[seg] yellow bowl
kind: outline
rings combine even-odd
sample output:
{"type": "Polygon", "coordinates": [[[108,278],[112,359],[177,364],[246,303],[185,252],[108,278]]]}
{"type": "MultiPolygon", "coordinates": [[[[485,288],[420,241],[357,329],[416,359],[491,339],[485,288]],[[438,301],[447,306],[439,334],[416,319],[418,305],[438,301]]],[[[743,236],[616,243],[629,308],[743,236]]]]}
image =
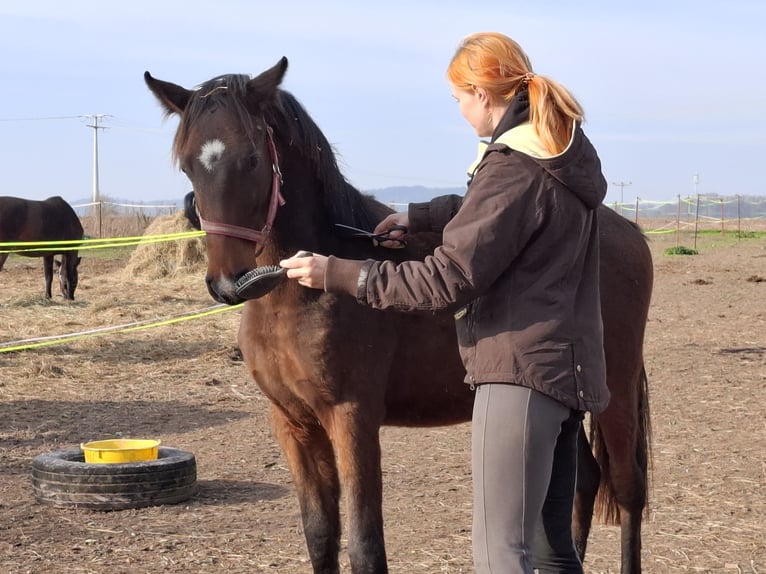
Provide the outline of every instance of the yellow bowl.
{"type": "Polygon", "coordinates": [[[158,456],[160,440],[123,439],[112,439],[84,443],[80,444],[86,463],[120,463],[156,460],[158,456]]]}

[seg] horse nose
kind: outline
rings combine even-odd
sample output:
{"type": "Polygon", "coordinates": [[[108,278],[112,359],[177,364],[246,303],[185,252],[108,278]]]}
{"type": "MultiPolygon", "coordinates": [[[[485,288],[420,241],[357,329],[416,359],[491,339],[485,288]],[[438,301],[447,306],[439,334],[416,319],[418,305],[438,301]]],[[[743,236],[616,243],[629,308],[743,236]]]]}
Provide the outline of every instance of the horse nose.
{"type": "Polygon", "coordinates": [[[221,295],[216,288],[214,279],[210,277],[206,277],[205,282],[209,293],[215,301],[223,303],[224,301],[221,295]]]}
{"type": "Polygon", "coordinates": [[[230,305],[238,304],[242,301],[233,290],[222,289],[218,287],[219,283],[212,277],[206,277],[205,281],[208,291],[214,300],[218,302],[230,305]]]}

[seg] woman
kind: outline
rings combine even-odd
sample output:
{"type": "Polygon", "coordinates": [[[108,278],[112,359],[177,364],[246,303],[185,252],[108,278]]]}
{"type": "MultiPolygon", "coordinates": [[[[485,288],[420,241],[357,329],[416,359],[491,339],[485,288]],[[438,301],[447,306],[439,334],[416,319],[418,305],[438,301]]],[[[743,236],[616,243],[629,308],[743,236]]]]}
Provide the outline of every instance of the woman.
{"type": "MultiPolygon", "coordinates": [[[[408,212],[392,214],[377,225],[376,234],[404,224],[410,232],[442,231],[443,243],[425,262],[355,261],[317,255],[281,261],[289,277],[308,287],[355,296],[359,302],[376,308],[409,311],[454,309],[461,353],[466,369],[466,381],[476,392],[472,424],[472,465],[474,489],[473,550],[477,573],[583,572],[572,538],[571,523],[576,474],[577,436],[584,411],[601,412],[608,403],[599,292],[599,249],[596,211],[607,191],[596,151],[581,130],[583,110],[568,91],[550,78],[534,74],[527,56],[518,44],[500,33],[478,33],[463,39],[446,72],[461,113],[480,137],[491,137],[490,144],[481,147],[465,197],[445,196],[424,204],[410,204],[408,212]]],[[[389,237],[401,238],[404,232],[395,229],[389,237]]]]}

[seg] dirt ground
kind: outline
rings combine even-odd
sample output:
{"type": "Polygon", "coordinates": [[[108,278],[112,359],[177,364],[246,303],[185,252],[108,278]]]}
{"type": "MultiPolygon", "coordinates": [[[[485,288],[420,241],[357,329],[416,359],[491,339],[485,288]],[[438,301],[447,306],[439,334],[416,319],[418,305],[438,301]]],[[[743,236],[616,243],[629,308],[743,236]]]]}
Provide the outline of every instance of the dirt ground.
{"type": "MultiPolygon", "coordinates": [[[[198,319],[130,332],[103,332],[63,344],[0,354],[0,573],[178,573],[201,572],[306,574],[310,572],[296,500],[282,454],[269,433],[266,400],[244,370],[234,342],[240,312],[233,310],[198,319]],[[192,451],[197,458],[199,493],[184,504],[110,512],[55,508],[35,502],[29,471],[35,455],[93,440],[118,436],[162,439],[164,445],[192,451]]],[[[766,238],[704,237],[697,244],[697,256],[667,256],[663,249],[676,244],[675,236],[652,236],[656,278],[645,347],[654,435],[651,509],[644,528],[643,568],[646,573],[766,573],[766,238]]],[[[384,428],[382,432],[387,547],[391,573],[472,573],[470,538],[471,506],[468,425],[423,430],[384,428]]],[[[0,275],[0,343],[170,317],[212,305],[199,272],[166,279],[124,278],[125,261],[85,255],[76,302],[44,301],[41,261],[12,257],[0,275]]],[[[619,571],[619,529],[598,525],[592,533],[585,569],[590,574],[612,574],[619,571]]]]}

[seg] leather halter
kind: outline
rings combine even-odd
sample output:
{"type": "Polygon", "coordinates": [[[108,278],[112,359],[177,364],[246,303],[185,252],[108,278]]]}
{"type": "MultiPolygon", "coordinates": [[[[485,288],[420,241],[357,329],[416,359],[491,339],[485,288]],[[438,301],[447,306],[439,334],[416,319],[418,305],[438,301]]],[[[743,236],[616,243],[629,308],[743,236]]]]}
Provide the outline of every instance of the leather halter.
{"type": "Polygon", "coordinates": [[[261,253],[272,229],[278,207],[284,205],[285,201],[280,191],[282,182],[282,174],[279,167],[278,155],[273,138],[273,131],[269,125],[266,126],[268,148],[273,170],[271,193],[267,215],[266,223],[260,231],[250,228],[223,223],[209,221],[199,216],[201,229],[210,234],[222,235],[246,240],[256,244],[257,248],[256,256],[261,253]]]}

